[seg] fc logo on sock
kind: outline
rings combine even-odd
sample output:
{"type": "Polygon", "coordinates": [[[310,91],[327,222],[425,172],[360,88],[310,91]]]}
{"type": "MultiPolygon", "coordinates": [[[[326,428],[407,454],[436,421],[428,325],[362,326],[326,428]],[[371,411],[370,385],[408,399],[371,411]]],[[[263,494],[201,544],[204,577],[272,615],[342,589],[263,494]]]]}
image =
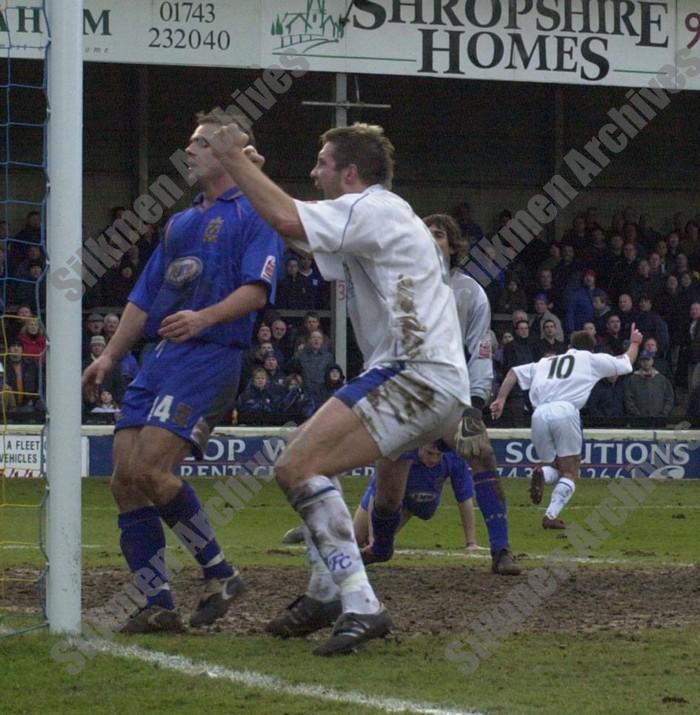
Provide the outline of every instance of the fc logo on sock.
{"type": "Polygon", "coordinates": [[[352,563],[351,557],[341,553],[335,553],[328,557],[327,564],[329,571],[334,572],[337,570],[344,570],[349,568],[352,563]]]}

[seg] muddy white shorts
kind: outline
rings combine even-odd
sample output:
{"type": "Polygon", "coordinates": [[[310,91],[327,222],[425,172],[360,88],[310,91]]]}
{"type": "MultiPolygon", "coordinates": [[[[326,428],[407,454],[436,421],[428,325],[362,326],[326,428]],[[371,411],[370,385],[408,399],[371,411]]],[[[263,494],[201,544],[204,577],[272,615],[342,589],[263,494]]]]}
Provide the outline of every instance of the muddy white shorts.
{"type": "Polygon", "coordinates": [[[372,368],[363,373],[336,392],[334,396],[352,409],[361,420],[384,456],[390,459],[396,459],[405,451],[439,439],[449,430],[455,429],[465,407],[470,405],[468,384],[465,390],[465,396],[458,398],[437,385],[454,373],[454,380],[459,381],[459,373],[448,366],[419,364],[398,363],[372,368]]]}

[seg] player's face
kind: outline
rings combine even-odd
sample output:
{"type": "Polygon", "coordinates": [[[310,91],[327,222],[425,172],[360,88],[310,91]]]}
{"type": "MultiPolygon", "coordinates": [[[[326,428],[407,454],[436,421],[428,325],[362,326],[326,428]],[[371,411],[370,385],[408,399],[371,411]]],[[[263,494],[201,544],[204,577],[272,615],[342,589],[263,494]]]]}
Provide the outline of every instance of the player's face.
{"type": "Polygon", "coordinates": [[[213,134],[219,129],[219,125],[209,124],[202,124],[196,128],[185,151],[187,155],[187,165],[190,176],[201,182],[215,181],[226,174],[224,169],[220,162],[213,154],[209,141],[213,134]]]}
{"type": "Polygon", "coordinates": [[[450,257],[450,247],[446,231],[435,225],[429,225],[428,227],[433,237],[437,243],[445,258],[449,263],[450,257]]]}
{"type": "Polygon", "coordinates": [[[432,445],[419,448],[419,458],[427,468],[432,468],[438,465],[442,458],[442,452],[432,445]]]}
{"type": "Polygon", "coordinates": [[[336,164],[334,154],[334,146],[330,143],[325,143],[319,152],[316,164],[311,171],[310,175],[313,180],[316,187],[321,190],[325,199],[333,199],[337,198],[345,193],[342,185],[341,170],[336,169],[336,164]]]}

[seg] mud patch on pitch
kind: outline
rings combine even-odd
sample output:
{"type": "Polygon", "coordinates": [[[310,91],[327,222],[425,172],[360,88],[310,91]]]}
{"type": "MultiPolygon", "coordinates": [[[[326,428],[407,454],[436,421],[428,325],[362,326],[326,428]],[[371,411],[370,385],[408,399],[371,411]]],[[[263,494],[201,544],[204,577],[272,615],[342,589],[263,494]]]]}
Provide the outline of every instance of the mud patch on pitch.
{"type": "MultiPolygon", "coordinates": [[[[668,568],[648,570],[592,569],[581,567],[523,622],[518,631],[555,632],[635,631],[639,629],[700,625],[700,589],[697,568],[668,568]]],[[[436,568],[416,568],[377,566],[370,570],[371,581],[394,617],[396,635],[452,635],[467,628],[480,611],[505,600],[517,584],[525,582],[524,577],[498,577],[482,569],[448,567],[436,568]]],[[[248,588],[223,619],[207,630],[246,635],[262,635],[267,622],[306,588],[307,572],[303,567],[251,568],[242,571],[248,588]]],[[[124,570],[91,569],[84,572],[84,616],[104,622],[109,619],[102,608],[129,579],[124,570]]],[[[0,601],[0,612],[38,612],[35,588],[30,583],[6,582],[0,601]]],[[[198,597],[200,582],[193,570],[176,575],[173,581],[173,592],[186,618],[198,597]]],[[[32,570],[10,570],[5,577],[33,577],[32,570]]]]}

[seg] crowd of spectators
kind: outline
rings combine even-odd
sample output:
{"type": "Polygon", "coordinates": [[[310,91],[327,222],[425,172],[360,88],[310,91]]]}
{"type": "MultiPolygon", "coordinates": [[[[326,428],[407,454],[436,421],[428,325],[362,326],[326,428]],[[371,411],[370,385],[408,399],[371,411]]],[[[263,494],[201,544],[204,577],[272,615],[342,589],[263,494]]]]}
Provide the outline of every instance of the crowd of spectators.
{"type": "MultiPolygon", "coordinates": [[[[620,356],[626,349],[632,322],[646,339],[632,375],[600,381],[582,413],[590,425],[666,423],[673,417],[700,420],[700,223],[677,213],[663,232],[653,226],[648,216],[628,208],[604,219],[593,206],[575,217],[571,226],[559,236],[535,238],[486,289],[493,315],[494,391],[509,368],[566,351],[570,332],[586,328],[596,338],[597,350],[620,356]]],[[[244,356],[241,385],[226,423],[267,424],[301,423],[338,389],[347,379],[335,359],[329,333],[330,285],[323,280],[311,257],[290,253],[286,254],[275,305],[261,315],[254,333],[252,349],[244,356]]],[[[45,308],[45,256],[40,213],[29,212],[23,228],[13,237],[6,222],[0,222],[0,274],[3,280],[3,412],[7,419],[23,420],[43,417],[44,370],[46,342],[42,319],[45,308]]],[[[119,316],[142,269],[161,239],[158,227],[151,227],[84,297],[83,366],[99,356],[119,324],[119,316]]],[[[83,402],[85,421],[113,421],[119,412],[119,404],[146,351],[154,346],[140,345],[113,371],[96,403],[83,402]]],[[[457,263],[469,271],[470,249],[478,242],[483,254],[494,255],[488,237],[513,220],[509,210],[502,210],[490,232],[484,231],[476,221],[466,202],[452,210],[463,236],[457,247],[457,263]]],[[[527,427],[531,410],[527,394],[515,388],[501,424],[527,427]]],[[[124,208],[114,207],[111,220],[118,220],[124,208]]],[[[350,354],[349,364],[362,362],[350,354]]]]}

